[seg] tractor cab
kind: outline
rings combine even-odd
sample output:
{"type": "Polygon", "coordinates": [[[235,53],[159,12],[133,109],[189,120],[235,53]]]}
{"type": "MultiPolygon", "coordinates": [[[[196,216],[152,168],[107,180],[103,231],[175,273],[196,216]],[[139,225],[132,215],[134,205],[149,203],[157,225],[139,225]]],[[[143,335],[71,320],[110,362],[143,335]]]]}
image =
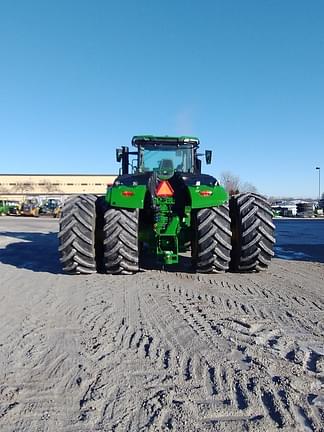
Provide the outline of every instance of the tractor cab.
{"type": "MultiPolygon", "coordinates": [[[[122,161],[122,174],[128,174],[131,165],[133,173],[143,173],[154,172],[166,177],[171,177],[175,172],[186,173],[200,173],[201,169],[201,160],[197,158],[204,155],[196,153],[199,146],[199,139],[195,137],[183,136],[179,137],[157,136],[146,135],[144,136],[133,136],[132,143],[138,150],[134,152],[130,152],[128,147],[123,147],[116,150],[116,158],[118,162],[122,161]],[[130,164],[129,162],[129,155],[135,155],[135,160],[130,164]]],[[[206,150],[205,155],[207,164],[211,163],[211,151],[206,150]]]]}

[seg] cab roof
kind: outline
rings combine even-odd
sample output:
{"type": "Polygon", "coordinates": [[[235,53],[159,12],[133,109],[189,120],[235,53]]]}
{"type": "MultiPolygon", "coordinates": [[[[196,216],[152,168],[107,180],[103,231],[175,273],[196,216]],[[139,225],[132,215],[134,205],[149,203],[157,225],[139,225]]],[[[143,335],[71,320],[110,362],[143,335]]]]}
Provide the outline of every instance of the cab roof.
{"type": "Polygon", "coordinates": [[[143,135],[137,135],[132,138],[132,144],[135,146],[149,144],[164,145],[162,144],[173,145],[178,146],[182,144],[190,144],[194,146],[194,147],[198,147],[200,143],[198,137],[186,136],[177,136],[179,137],[171,136],[165,136],[143,135]]]}

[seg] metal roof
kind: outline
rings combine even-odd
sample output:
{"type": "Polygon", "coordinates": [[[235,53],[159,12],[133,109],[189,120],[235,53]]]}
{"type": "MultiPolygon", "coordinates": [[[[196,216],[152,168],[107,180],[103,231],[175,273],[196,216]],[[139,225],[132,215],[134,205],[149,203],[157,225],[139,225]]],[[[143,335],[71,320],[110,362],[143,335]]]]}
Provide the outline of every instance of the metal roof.
{"type": "Polygon", "coordinates": [[[136,146],[140,143],[153,143],[160,144],[158,143],[164,144],[162,143],[175,144],[192,144],[195,146],[199,146],[199,140],[197,137],[189,136],[164,136],[144,135],[137,135],[132,138],[132,144],[136,146]]]}

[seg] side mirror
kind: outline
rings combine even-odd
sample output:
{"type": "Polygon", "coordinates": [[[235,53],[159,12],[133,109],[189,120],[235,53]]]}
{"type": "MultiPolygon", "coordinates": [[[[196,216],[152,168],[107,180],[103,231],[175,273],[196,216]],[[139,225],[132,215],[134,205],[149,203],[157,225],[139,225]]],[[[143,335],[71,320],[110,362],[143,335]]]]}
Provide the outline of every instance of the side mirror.
{"type": "Polygon", "coordinates": [[[123,152],[121,148],[117,148],[116,151],[116,160],[117,162],[121,162],[122,158],[123,152]]]}
{"type": "Polygon", "coordinates": [[[206,164],[211,164],[212,156],[212,151],[210,150],[206,150],[205,153],[206,164]]]}

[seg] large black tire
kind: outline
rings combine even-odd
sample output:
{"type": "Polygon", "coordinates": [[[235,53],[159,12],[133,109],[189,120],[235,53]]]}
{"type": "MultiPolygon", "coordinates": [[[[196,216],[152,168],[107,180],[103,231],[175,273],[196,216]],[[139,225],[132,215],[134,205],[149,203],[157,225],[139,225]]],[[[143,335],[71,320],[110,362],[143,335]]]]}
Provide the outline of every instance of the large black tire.
{"type": "Polygon", "coordinates": [[[193,229],[194,229],[192,245],[192,263],[195,271],[205,273],[214,273],[223,272],[229,269],[231,246],[231,236],[229,210],[228,205],[223,205],[218,207],[206,208],[199,210],[193,214],[193,229]]]}
{"type": "Polygon", "coordinates": [[[139,213],[138,209],[133,209],[110,208],[105,212],[104,219],[104,264],[106,272],[112,274],[133,274],[139,270],[139,252],[138,229],[139,213]]]}
{"type": "Polygon", "coordinates": [[[64,272],[72,274],[88,274],[96,272],[95,245],[96,211],[96,203],[97,197],[93,195],[81,195],[72,197],[65,202],[61,213],[59,235],[59,248],[60,260],[64,272]]]}
{"type": "Polygon", "coordinates": [[[104,227],[105,223],[104,216],[108,208],[108,204],[106,202],[105,196],[98,196],[96,203],[96,220],[95,243],[95,249],[96,261],[97,271],[100,273],[105,273],[104,258],[104,227]]]}
{"type": "Polygon", "coordinates": [[[275,227],[272,221],[272,212],[271,207],[267,200],[262,196],[254,193],[244,193],[232,197],[230,200],[230,209],[232,236],[231,269],[234,271],[261,271],[267,269],[274,254],[273,249],[275,241],[274,231],[275,227]]]}

